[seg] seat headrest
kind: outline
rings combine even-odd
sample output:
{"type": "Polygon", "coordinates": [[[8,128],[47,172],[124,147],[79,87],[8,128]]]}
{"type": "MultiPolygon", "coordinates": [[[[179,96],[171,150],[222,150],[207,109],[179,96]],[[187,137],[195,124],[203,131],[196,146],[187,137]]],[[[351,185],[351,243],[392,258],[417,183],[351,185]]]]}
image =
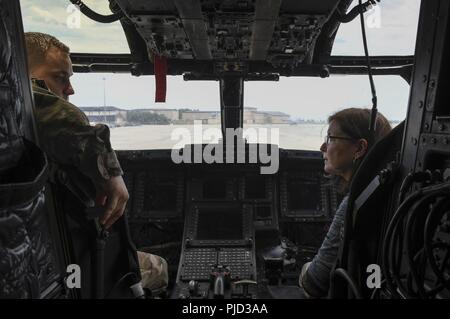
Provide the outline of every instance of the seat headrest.
{"type": "Polygon", "coordinates": [[[8,72],[8,67],[11,62],[11,41],[5,23],[5,18],[2,10],[0,7],[0,82],[3,82],[7,72],[8,72]]]}
{"type": "Polygon", "coordinates": [[[403,121],[398,125],[387,135],[382,139],[375,143],[363,160],[356,172],[352,180],[350,187],[350,191],[351,197],[356,196],[366,187],[379,172],[381,169],[385,168],[388,163],[393,161],[397,152],[400,151],[404,131],[405,121],[403,121]]]}

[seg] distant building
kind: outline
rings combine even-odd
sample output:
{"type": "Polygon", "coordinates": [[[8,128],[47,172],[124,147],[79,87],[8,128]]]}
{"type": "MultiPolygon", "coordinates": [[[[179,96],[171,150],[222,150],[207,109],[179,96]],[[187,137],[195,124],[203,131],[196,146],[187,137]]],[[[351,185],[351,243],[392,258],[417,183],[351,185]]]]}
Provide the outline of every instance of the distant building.
{"type": "Polygon", "coordinates": [[[221,120],[220,113],[218,112],[212,117],[207,119],[207,120],[206,124],[211,124],[218,125],[216,124],[220,125],[221,124],[221,120]]]}
{"type": "Polygon", "coordinates": [[[89,120],[91,124],[102,123],[118,125],[118,126],[126,124],[127,115],[127,111],[116,107],[108,106],[104,107],[79,107],[85,113],[89,120]]]}
{"type": "Polygon", "coordinates": [[[245,107],[244,110],[244,123],[249,124],[288,124],[292,122],[289,115],[281,112],[258,111],[256,107],[245,107]]]}
{"type": "Polygon", "coordinates": [[[208,122],[213,122],[217,121],[212,119],[217,119],[218,115],[220,119],[220,112],[218,111],[190,111],[182,110],[184,111],[180,111],[180,120],[188,123],[196,121],[202,121],[202,123],[207,124],[208,124],[208,122]]]}
{"type": "Polygon", "coordinates": [[[276,112],[265,112],[269,115],[271,124],[289,124],[293,122],[290,118],[290,115],[287,114],[282,112],[274,111],[276,112]]]}
{"type": "MultiPolygon", "coordinates": [[[[172,123],[181,124],[192,124],[196,121],[201,121],[202,124],[221,124],[220,111],[203,111],[184,109],[145,108],[143,109],[134,109],[134,111],[153,113],[164,116],[172,123]]],[[[111,125],[120,126],[127,125],[127,110],[120,109],[116,107],[108,106],[104,107],[79,107],[87,116],[91,124],[102,123],[106,123],[111,125]]],[[[254,107],[245,107],[243,114],[245,124],[288,124],[293,123],[289,115],[282,112],[272,111],[258,111],[258,109],[254,107]]]]}
{"type": "Polygon", "coordinates": [[[255,124],[255,113],[257,112],[257,108],[253,107],[245,107],[244,110],[243,115],[244,123],[251,124],[255,124]]]}
{"type": "Polygon", "coordinates": [[[143,109],[137,109],[134,111],[139,111],[153,113],[165,116],[166,117],[171,121],[177,121],[179,118],[179,111],[176,109],[164,109],[150,108],[147,108],[143,109]]]}

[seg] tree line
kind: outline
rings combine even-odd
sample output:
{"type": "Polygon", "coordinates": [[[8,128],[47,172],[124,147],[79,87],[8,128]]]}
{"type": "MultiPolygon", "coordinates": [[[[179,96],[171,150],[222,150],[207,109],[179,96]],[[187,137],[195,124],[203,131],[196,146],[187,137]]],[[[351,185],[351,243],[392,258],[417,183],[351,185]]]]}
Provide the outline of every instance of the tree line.
{"type": "Polygon", "coordinates": [[[164,115],[156,113],[154,113],[146,111],[135,110],[131,110],[127,112],[127,122],[130,124],[170,124],[171,120],[164,115]]]}

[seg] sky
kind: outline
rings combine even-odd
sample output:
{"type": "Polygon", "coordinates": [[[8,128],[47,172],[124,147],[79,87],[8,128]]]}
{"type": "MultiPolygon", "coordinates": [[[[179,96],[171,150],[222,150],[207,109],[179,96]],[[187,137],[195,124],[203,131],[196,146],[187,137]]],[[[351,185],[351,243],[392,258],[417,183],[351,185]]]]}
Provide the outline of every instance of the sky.
{"type": "MultiPolygon", "coordinates": [[[[327,79],[299,77],[291,78],[281,77],[279,82],[245,82],[244,107],[256,107],[264,111],[282,111],[296,118],[324,120],[335,111],[348,107],[371,107],[371,97],[368,76],[357,76],[333,76],[327,79]]],[[[104,88],[106,93],[106,104],[126,109],[149,107],[160,108],[188,108],[204,110],[220,110],[218,81],[183,81],[182,77],[168,76],[166,103],[154,103],[155,82],[153,76],[134,77],[128,74],[107,74],[75,74],[71,80],[76,93],[71,98],[71,102],[78,106],[100,106],[104,104],[104,88]]],[[[52,34],[70,47],[72,52],[115,53],[130,53],[120,23],[106,24],[97,23],[81,15],[79,27],[69,28],[70,23],[76,22],[76,14],[68,6],[69,0],[20,0],[25,31],[37,31],[52,34]]],[[[414,51],[420,0],[382,0],[376,10],[366,13],[366,27],[370,55],[413,55],[414,51]]],[[[404,120],[406,113],[410,86],[399,76],[376,76],[375,81],[378,98],[378,109],[391,120],[404,120]]],[[[364,55],[359,18],[347,24],[342,24],[338,32],[332,54],[337,55],[364,55]]],[[[86,4],[97,11],[104,14],[110,13],[107,0],[84,0],[86,4]]]]}

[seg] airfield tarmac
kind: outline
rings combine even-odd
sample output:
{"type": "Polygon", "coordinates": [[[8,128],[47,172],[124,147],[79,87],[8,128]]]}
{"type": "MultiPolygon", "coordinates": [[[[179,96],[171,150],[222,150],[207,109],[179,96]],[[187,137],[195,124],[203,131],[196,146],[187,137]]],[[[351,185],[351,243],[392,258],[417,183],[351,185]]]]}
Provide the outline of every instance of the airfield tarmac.
{"type": "MultiPolygon", "coordinates": [[[[112,145],[115,150],[140,150],[163,149],[181,148],[185,143],[196,143],[203,138],[202,143],[218,142],[219,125],[207,125],[203,124],[200,129],[198,126],[194,129],[194,125],[146,125],[119,127],[111,128],[111,137],[112,145]],[[208,135],[212,136],[212,140],[208,138],[208,135]]],[[[286,149],[309,150],[318,150],[323,141],[324,135],[326,135],[327,124],[305,124],[255,125],[250,125],[246,124],[244,127],[244,134],[254,135],[248,140],[251,142],[256,142],[255,138],[261,143],[271,142],[270,136],[273,134],[277,135],[276,129],[278,129],[278,142],[274,139],[275,143],[281,148],[286,149]]]]}

